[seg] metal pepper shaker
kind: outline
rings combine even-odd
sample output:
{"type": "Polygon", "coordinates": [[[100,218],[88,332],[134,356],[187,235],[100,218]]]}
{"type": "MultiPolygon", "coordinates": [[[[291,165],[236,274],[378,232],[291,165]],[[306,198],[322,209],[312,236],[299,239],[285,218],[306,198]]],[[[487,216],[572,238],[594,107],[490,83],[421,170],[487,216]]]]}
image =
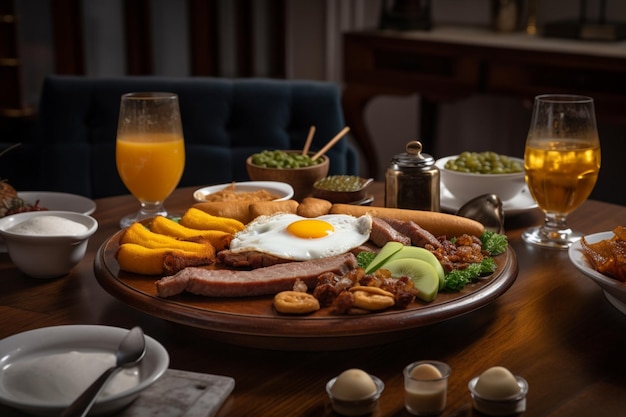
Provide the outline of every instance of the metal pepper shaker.
{"type": "Polygon", "coordinates": [[[440,211],[440,174],[434,159],[431,155],[422,153],[422,144],[418,141],[409,141],[406,146],[406,152],[395,155],[392,159],[385,176],[385,207],[440,211]]]}

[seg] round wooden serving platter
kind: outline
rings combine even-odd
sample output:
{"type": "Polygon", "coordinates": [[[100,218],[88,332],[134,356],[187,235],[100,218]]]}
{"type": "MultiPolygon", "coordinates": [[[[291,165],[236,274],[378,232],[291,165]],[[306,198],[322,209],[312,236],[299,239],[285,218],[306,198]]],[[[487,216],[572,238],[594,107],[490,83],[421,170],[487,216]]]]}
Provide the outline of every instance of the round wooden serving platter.
{"type": "Polygon", "coordinates": [[[327,307],[313,314],[304,316],[291,316],[279,314],[272,308],[272,296],[244,298],[212,298],[185,293],[171,298],[157,297],[155,281],[161,277],[134,274],[121,271],[115,257],[119,245],[120,231],[104,243],[99,249],[94,264],[95,275],[101,286],[116,298],[139,310],[156,317],[201,329],[210,337],[233,344],[280,350],[338,350],[377,345],[408,336],[417,328],[449,319],[473,311],[495,300],[511,286],[517,277],[518,270],[517,257],[510,246],[504,254],[494,257],[498,268],[494,274],[467,286],[463,291],[454,293],[440,293],[433,302],[427,303],[418,300],[405,309],[399,310],[395,309],[361,316],[345,316],[333,315],[327,307]]]}

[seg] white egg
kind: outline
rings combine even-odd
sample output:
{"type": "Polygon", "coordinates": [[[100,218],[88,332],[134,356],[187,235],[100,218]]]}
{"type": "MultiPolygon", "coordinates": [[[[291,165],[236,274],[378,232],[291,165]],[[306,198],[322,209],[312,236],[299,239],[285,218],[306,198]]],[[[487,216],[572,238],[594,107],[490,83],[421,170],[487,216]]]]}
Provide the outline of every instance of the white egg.
{"type": "Polygon", "coordinates": [[[230,244],[230,249],[234,252],[256,251],[273,255],[285,259],[301,261],[323,258],[341,254],[361,245],[369,240],[372,224],[372,219],[368,214],[357,218],[349,215],[332,214],[311,218],[307,218],[293,214],[278,213],[270,216],[260,216],[251,222],[241,231],[236,234],[230,244]]]}
{"type": "Polygon", "coordinates": [[[359,369],[353,368],[342,372],[336,379],[330,390],[333,396],[337,399],[348,401],[356,401],[368,398],[377,393],[377,387],[371,376],[364,371],[359,369]]]}
{"type": "Polygon", "coordinates": [[[481,374],[476,384],[475,389],[476,393],[483,398],[493,400],[502,400],[518,394],[520,391],[520,387],[514,375],[506,368],[499,366],[495,366],[488,369],[481,374]]]}

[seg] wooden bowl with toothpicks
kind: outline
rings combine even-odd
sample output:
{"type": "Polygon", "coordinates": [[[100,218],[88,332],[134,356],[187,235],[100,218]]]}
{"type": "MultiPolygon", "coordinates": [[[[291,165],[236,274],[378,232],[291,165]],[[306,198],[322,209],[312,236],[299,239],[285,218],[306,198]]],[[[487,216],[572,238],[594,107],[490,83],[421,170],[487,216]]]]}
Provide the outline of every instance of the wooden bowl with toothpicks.
{"type": "Polygon", "coordinates": [[[312,126],[308,136],[304,150],[265,151],[253,155],[247,158],[246,163],[248,175],[252,181],[277,181],[290,184],[294,190],[294,199],[301,202],[303,198],[311,195],[313,191],[313,184],[328,175],[329,167],[329,158],[324,154],[334,145],[349,131],[349,127],[344,128],[321,149],[316,152],[307,151],[316,127],[312,126]]]}
{"type": "MultiPolygon", "coordinates": [[[[246,162],[248,175],[252,181],[276,181],[290,184],[294,190],[294,199],[300,201],[304,198],[312,194],[313,188],[313,184],[320,179],[327,176],[329,168],[329,158],[324,155],[318,158],[313,165],[298,167],[278,167],[258,165],[253,162],[259,155],[263,154],[268,155],[272,154],[279,155],[285,153],[291,156],[301,156],[301,151],[292,150],[267,152],[253,155],[247,158],[246,162]]],[[[309,157],[315,154],[309,151],[309,157]]]]}

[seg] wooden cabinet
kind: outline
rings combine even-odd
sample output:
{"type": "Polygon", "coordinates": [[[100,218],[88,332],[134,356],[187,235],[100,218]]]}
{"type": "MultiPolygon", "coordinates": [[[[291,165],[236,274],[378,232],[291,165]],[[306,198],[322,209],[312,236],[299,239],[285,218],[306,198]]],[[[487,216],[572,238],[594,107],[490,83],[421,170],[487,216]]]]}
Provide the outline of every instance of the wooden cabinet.
{"type": "Polygon", "coordinates": [[[370,174],[378,172],[375,149],[363,119],[363,112],[370,99],[378,95],[391,95],[418,94],[421,99],[421,137],[435,138],[437,105],[442,102],[463,98],[475,94],[493,94],[511,96],[530,101],[540,93],[568,93],[589,95],[595,99],[598,120],[626,125],[626,42],[605,43],[543,38],[522,33],[498,34],[486,29],[467,27],[441,27],[428,31],[397,32],[393,31],[376,31],[352,32],[344,34],[344,111],[355,138],[361,145],[367,157],[370,174]]]}
{"type": "Polygon", "coordinates": [[[15,10],[15,4],[14,0],[0,0],[0,43],[0,116],[13,117],[18,117],[30,111],[22,104],[21,75],[21,69],[18,42],[18,21],[15,10]]]}

